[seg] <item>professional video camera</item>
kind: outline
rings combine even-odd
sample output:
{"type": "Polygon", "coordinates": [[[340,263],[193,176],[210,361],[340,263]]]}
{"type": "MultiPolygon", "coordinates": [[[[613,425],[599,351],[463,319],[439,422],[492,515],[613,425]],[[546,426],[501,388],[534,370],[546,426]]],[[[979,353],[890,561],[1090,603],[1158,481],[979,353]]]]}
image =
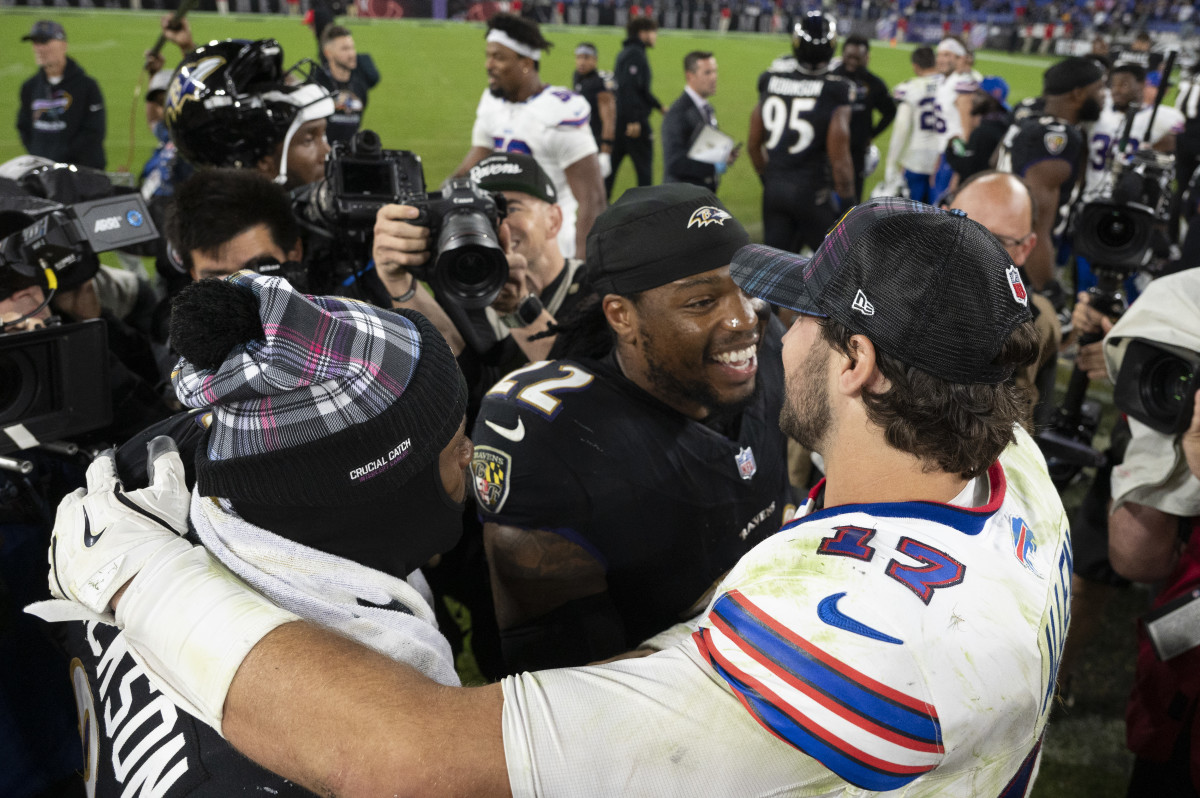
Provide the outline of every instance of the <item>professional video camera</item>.
{"type": "Polygon", "coordinates": [[[1188,428],[1192,419],[1195,395],[1200,386],[1200,354],[1159,342],[1133,338],[1121,343],[1125,347],[1114,389],[1114,402],[1118,409],[1155,430],[1170,435],[1178,435],[1188,428]]]}
{"type": "Polygon", "coordinates": [[[355,271],[368,259],[376,213],[386,204],[406,204],[421,210],[416,224],[429,225],[434,243],[431,257],[424,266],[410,268],[415,277],[429,281],[442,299],[471,310],[489,306],[504,285],[508,273],[506,256],[499,242],[498,227],[507,210],[503,196],[483,191],[468,178],[451,179],[440,193],[426,193],[421,157],[407,150],[383,150],[377,133],[364,129],[350,141],[335,143],[326,163],[324,180],[295,194],[296,216],[311,230],[334,237],[362,259],[355,271]]]}
{"type": "MultiPolygon", "coordinates": [[[[1167,229],[1171,210],[1174,157],[1145,147],[1127,155],[1123,148],[1132,141],[1130,133],[1138,106],[1131,107],[1100,191],[1087,199],[1072,217],[1073,246],[1078,255],[1087,259],[1097,279],[1096,285],[1088,291],[1090,307],[1113,319],[1119,318],[1129,306],[1123,290],[1123,280],[1138,271],[1154,274],[1162,269],[1171,253],[1167,229]]],[[[1051,429],[1040,432],[1036,438],[1046,457],[1052,479],[1061,491],[1084,467],[1100,467],[1107,459],[1090,445],[1100,422],[1101,406],[1086,399],[1088,375],[1077,367],[1073,373],[1051,429]]],[[[1146,127],[1150,132],[1167,83],[1163,79],[1146,127]]],[[[1079,345],[1084,347],[1101,339],[1101,334],[1081,335],[1079,345]]],[[[1163,68],[1164,76],[1169,75],[1177,54],[1169,53],[1163,68]]]]}
{"type": "MultiPolygon", "coordinates": [[[[40,445],[106,426],[111,420],[106,325],[97,319],[79,323],[0,335],[0,450],[0,454],[40,445]]],[[[5,327],[40,313],[57,291],[76,288],[95,275],[99,265],[96,253],[138,244],[159,237],[139,194],[124,194],[67,206],[37,198],[9,196],[0,199],[0,224],[11,233],[0,241],[0,299],[35,284],[43,289],[44,299],[39,307],[5,327]]]]}

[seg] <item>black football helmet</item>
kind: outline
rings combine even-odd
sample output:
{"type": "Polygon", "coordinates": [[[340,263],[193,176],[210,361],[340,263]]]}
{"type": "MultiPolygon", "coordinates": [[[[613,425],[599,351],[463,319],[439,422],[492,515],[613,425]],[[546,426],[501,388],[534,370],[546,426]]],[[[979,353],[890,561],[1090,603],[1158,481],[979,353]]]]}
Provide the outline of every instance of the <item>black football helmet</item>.
{"type": "MultiPolygon", "coordinates": [[[[296,75],[297,67],[285,72],[282,66],[283,52],[278,42],[272,39],[212,41],[188,54],[174,73],[167,90],[164,114],[170,136],[181,155],[192,164],[223,167],[250,168],[266,155],[271,155],[282,141],[284,153],[298,128],[306,122],[332,115],[335,103],[325,88],[296,75]]],[[[275,182],[283,183],[286,177],[286,157],[281,159],[281,171],[275,182]]]]}
{"type": "Polygon", "coordinates": [[[792,47],[795,58],[802,66],[815,67],[831,61],[836,49],[836,21],[820,11],[812,11],[794,25],[792,37],[792,47]]]}

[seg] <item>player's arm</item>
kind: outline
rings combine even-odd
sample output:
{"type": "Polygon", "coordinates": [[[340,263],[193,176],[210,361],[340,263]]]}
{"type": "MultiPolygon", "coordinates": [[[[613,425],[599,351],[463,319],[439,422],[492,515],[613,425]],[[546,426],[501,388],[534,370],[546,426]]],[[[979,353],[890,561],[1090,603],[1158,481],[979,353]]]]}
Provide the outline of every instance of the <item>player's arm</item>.
{"type": "Polygon", "coordinates": [[[452,177],[462,177],[467,175],[472,167],[489,155],[493,153],[493,149],[474,144],[452,174],[452,177]]]}
{"type": "Polygon", "coordinates": [[[888,128],[896,118],[898,111],[897,103],[888,90],[887,85],[880,79],[876,77],[872,103],[873,107],[880,115],[879,119],[872,128],[871,135],[872,139],[876,138],[888,128]]]}
{"type": "Polygon", "coordinates": [[[1176,151],[1176,136],[1173,132],[1168,132],[1161,137],[1153,146],[1153,150],[1163,153],[1172,154],[1176,151]]]}
{"type": "Polygon", "coordinates": [[[1132,502],[1124,502],[1109,516],[1109,555],[1114,571],[1132,581],[1151,583],[1159,581],[1170,575],[1178,560],[1180,552],[1178,531],[1179,521],[1178,517],[1148,506],[1132,502]]]}
{"type": "Polygon", "coordinates": [[[605,90],[597,93],[597,103],[598,111],[601,121],[601,141],[600,148],[602,152],[611,154],[613,144],[616,134],[616,100],[613,92],[605,90]]]}
{"type": "Polygon", "coordinates": [[[223,731],[230,744],[253,760],[320,795],[355,796],[404,795],[439,795],[506,796],[510,794],[501,733],[502,694],[499,684],[467,689],[440,686],[408,667],[335,634],[306,623],[292,623],[276,628],[254,647],[238,669],[225,700],[223,731]]]}
{"type": "Polygon", "coordinates": [[[853,163],[850,151],[850,125],[851,109],[849,105],[838,106],[833,113],[827,133],[826,146],[832,170],[835,190],[844,203],[856,202],[853,163]]]}
{"type": "Polygon", "coordinates": [[[625,650],[624,626],[608,594],[604,565],[580,545],[554,532],[489,522],[484,524],[484,542],[490,570],[495,609],[506,665],[515,671],[566,665],[598,660],[625,650]]]}
{"type": "Polygon", "coordinates": [[[898,107],[889,143],[885,171],[885,179],[889,182],[900,178],[899,160],[906,151],[908,146],[913,118],[912,108],[909,103],[901,102],[898,107]]]}
{"type": "Polygon", "coordinates": [[[965,141],[969,140],[971,134],[977,125],[979,119],[972,115],[973,94],[969,93],[960,93],[956,96],[955,105],[960,118],[962,127],[961,138],[965,141]]]}
{"type": "Polygon", "coordinates": [[[767,164],[768,156],[764,146],[765,140],[765,127],[763,122],[761,101],[753,109],[751,114],[747,142],[748,154],[756,172],[761,179],[767,164]]]}
{"type": "Polygon", "coordinates": [[[608,204],[597,156],[594,152],[569,165],[564,171],[569,186],[578,203],[576,214],[576,241],[575,258],[585,258],[586,239],[595,220],[608,204]]]}
{"type": "Polygon", "coordinates": [[[1035,290],[1041,290],[1052,279],[1053,265],[1052,233],[1059,205],[1059,188],[1071,177],[1071,165],[1063,159],[1048,159],[1036,163],[1026,170],[1023,179],[1036,203],[1037,211],[1034,228],[1038,240],[1025,265],[1026,271],[1035,290]]]}
{"type": "Polygon", "coordinates": [[[32,83],[27,81],[21,88],[21,94],[16,126],[23,146],[28,150],[32,133],[32,83]]]}
{"type": "Polygon", "coordinates": [[[365,53],[359,53],[357,56],[357,69],[361,72],[367,83],[368,88],[374,88],[379,82],[381,77],[377,67],[371,56],[365,53]]]}

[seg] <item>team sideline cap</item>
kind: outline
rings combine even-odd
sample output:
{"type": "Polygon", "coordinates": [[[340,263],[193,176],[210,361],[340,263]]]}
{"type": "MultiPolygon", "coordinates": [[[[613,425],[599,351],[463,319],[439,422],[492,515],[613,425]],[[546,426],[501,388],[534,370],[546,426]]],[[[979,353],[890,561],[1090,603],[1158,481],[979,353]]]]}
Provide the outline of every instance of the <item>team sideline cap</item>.
{"type": "Polygon", "coordinates": [[[1014,368],[991,365],[1013,328],[1031,319],[1026,290],[1010,257],[988,230],[959,211],[945,211],[910,200],[892,197],[875,199],[852,208],[828,234],[811,259],[761,245],[746,246],[733,257],[731,277],[746,293],[801,313],[832,318],[854,332],[866,335],[882,352],[952,383],[1000,383],[1010,376],[1014,368]]]}
{"type": "Polygon", "coordinates": [[[589,42],[585,42],[578,44],[574,51],[574,55],[589,55],[595,57],[598,55],[597,47],[589,42]]]}
{"type": "Polygon", "coordinates": [[[488,191],[512,191],[525,193],[552,204],[557,202],[555,189],[552,181],[532,156],[519,153],[498,153],[488,156],[470,169],[470,177],[482,188],[488,191]]]}
{"type": "Polygon", "coordinates": [[[1066,94],[1075,89],[1085,87],[1103,79],[1105,70],[1094,60],[1086,57],[1075,56],[1056,63],[1045,71],[1043,78],[1043,94],[1055,96],[1066,94]]]}
{"type": "Polygon", "coordinates": [[[602,296],[608,293],[631,294],[661,286],[676,280],[728,265],[736,251],[750,242],[747,232],[711,191],[690,184],[673,183],[647,187],[631,188],[597,218],[587,239],[587,274],[596,292],[602,296]]]}
{"type": "Polygon", "coordinates": [[[196,455],[197,485],[201,494],[270,505],[336,507],[391,500],[399,488],[437,458],[456,433],[466,408],[466,387],[449,346],[433,325],[419,312],[386,310],[346,298],[304,296],[283,279],[242,271],[219,281],[207,280],[191,285],[176,297],[172,310],[171,337],[182,357],[171,376],[179,400],[187,407],[212,409],[213,417],[205,444],[196,455]]]}
{"type": "Polygon", "coordinates": [[[1009,85],[1001,76],[991,75],[986,77],[979,83],[979,88],[996,99],[1004,110],[1008,111],[1007,97],[1009,92],[1009,85]]]}
{"type": "Polygon", "coordinates": [[[66,40],[65,30],[61,24],[52,20],[40,20],[35,22],[28,34],[22,37],[22,41],[44,42],[51,40],[66,40]]]}

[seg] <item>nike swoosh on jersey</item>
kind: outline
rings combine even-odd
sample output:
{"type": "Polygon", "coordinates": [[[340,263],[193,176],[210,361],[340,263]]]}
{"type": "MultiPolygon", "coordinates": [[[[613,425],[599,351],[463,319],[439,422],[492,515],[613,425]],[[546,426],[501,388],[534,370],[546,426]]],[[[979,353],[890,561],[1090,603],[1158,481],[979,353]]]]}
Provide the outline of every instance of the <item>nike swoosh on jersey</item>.
{"type": "Polygon", "coordinates": [[[837,607],[838,601],[847,594],[843,592],[830,595],[821,600],[818,606],[818,617],[827,624],[878,641],[896,644],[903,644],[903,641],[872,628],[842,613],[837,607]]]}
{"type": "Polygon", "coordinates": [[[503,427],[489,420],[485,421],[486,425],[499,435],[504,438],[512,442],[519,442],[524,439],[525,433],[523,423],[523,419],[518,418],[517,426],[511,429],[503,427]]]}

